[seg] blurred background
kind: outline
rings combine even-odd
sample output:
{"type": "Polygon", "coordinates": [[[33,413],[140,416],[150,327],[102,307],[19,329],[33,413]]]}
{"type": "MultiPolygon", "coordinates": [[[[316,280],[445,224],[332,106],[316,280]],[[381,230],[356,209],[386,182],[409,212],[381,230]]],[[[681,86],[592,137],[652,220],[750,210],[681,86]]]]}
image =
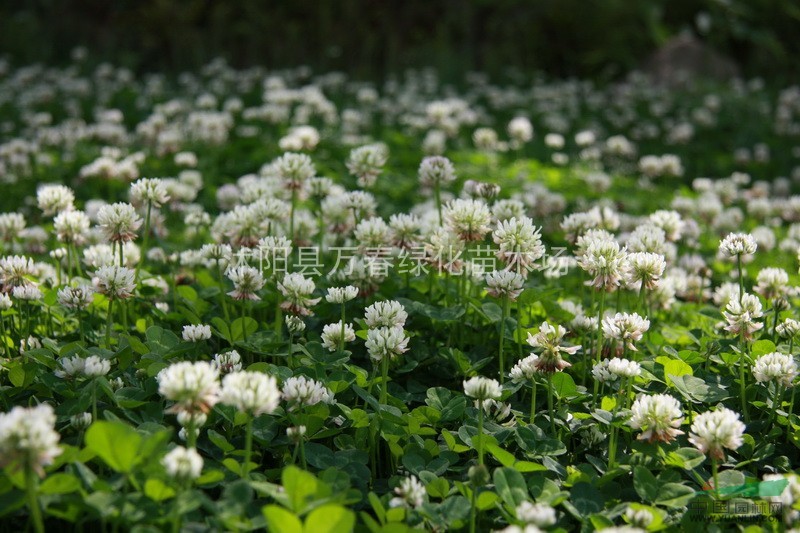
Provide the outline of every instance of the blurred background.
{"type": "Polygon", "coordinates": [[[307,65],[318,71],[340,70],[364,79],[377,79],[410,67],[434,66],[444,79],[455,78],[470,70],[482,70],[494,76],[508,75],[510,67],[525,71],[538,71],[557,77],[578,76],[611,81],[642,65],[657,50],[675,36],[689,33],[735,64],[744,76],[762,76],[775,81],[794,81],[800,71],[800,0],[293,0],[0,0],[0,53],[18,65],[39,61],[55,64],[66,63],[74,46],[86,46],[91,60],[110,61],[137,71],[177,71],[195,68],[216,57],[224,57],[234,66],[262,65],[273,68],[307,65]]]}

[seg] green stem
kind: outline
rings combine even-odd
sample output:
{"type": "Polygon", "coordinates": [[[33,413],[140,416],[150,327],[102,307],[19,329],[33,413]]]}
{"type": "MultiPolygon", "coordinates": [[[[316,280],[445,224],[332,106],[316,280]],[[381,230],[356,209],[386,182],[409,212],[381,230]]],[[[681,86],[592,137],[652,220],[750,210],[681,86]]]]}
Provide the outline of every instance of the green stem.
{"type": "Polygon", "coordinates": [[[380,403],[382,405],[386,405],[388,400],[388,381],[389,359],[388,355],[385,355],[381,361],[381,372],[382,380],[381,384],[380,403]]]}
{"type": "Polygon", "coordinates": [[[44,533],[45,529],[40,507],[37,494],[38,478],[31,464],[26,466],[25,478],[27,499],[34,531],[37,533],[44,533]]]}
{"type": "Polygon", "coordinates": [[[553,404],[553,395],[552,378],[552,374],[547,376],[548,392],[548,412],[550,420],[551,431],[553,434],[553,438],[556,438],[555,422],[553,404]]]}
{"type": "Polygon", "coordinates": [[[500,328],[499,347],[499,362],[500,384],[504,383],[505,373],[504,346],[506,321],[509,313],[509,300],[507,295],[504,295],[502,299],[502,311],[500,328]]]}
{"type": "Polygon", "coordinates": [[[141,259],[137,264],[135,271],[135,279],[138,283],[140,272],[140,268],[142,264],[146,259],[148,248],[148,244],[150,229],[151,220],[152,202],[148,201],[143,235],[142,250],[142,255],[141,259]]]}
{"type": "Polygon", "coordinates": [[[230,323],[230,318],[225,298],[226,295],[224,281],[224,277],[221,265],[219,259],[216,260],[217,266],[218,278],[220,293],[220,303],[225,319],[226,323],[230,323]]]}
{"type": "Polygon", "coordinates": [[[437,208],[439,225],[441,227],[443,224],[442,208],[441,201],[441,197],[440,184],[436,183],[434,186],[434,196],[437,208]]]}
{"type": "Polygon", "coordinates": [[[241,474],[242,479],[246,479],[248,477],[250,460],[251,459],[252,449],[253,417],[248,414],[248,419],[246,424],[245,447],[245,454],[241,474]]]}
{"type": "Polygon", "coordinates": [[[92,380],[92,422],[97,421],[97,378],[92,380]]]}
{"type": "Polygon", "coordinates": [[[712,475],[713,483],[714,487],[713,487],[716,498],[719,498],[719,492],[718,471],[718,467],[716,458],[712,457],[711,459],[712,467],[712,475]]]}
{"type": "Polygon", "coordinates": [[[742,347],[743,349],[740,355],[739,366],[740,395],[743,415],[746,423],[749,422],[748,405],[746,397],[746,377],[745,364],[747,363],[748,355],[747,344],[742,337],[742,347]]]}
{"type": "Polygon", "coordinates": [[[535,411],[537,396],[537,382],[534,376],[531,380],[532,391],[531,396],[530,422],[531,426],[534,424],[535,416],[535,411]]]}
{"type": "Polygon", "coordinates": [[[105,339],[105,345],[106,349],[110,349],[110,338],[112,321],[113,303],[114,301],[112,297],[111,299],[109,299],[107,314],[106,328],[105,339]]]}
{"type": "Polygon", "coordinates": [[[338,349],[338,354],[341,356],[344,351],[345,333],[346,329],[345,324],[346,316],[345,309],[345,305],[343,302],[341,305],[341,327],[339,344],[338,349]]]}
{"type": "Polygon", "coordinates": [[[743,301],[744,292],[743,273],[742,265],[741,254],[737,254],[737,259],[738,278],[739,286],[739,303],[741,304],[743,301]]]}
{"type": "Polygon", "coordinates": [[[478,464],[482,466],[484,464],[483,443],[483,436],[484,414],[482,400],[478,400],[478,444],[477,448],[478,452],[478,464]]]}
{"type": "Polygon", "coordinates": [[[294,242],[295,213],[297,197],[297,190],[294,188],[292,188],[291,199],[290,215],[290,219],[289,236],[290,242],[294,242]]]}

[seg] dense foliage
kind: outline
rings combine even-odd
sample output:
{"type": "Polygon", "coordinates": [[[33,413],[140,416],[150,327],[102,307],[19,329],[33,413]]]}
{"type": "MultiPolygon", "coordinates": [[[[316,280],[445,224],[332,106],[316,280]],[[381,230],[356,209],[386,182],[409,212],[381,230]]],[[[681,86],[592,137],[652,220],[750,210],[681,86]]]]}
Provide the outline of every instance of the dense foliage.
{"type": "Polygon", "coordinates": [[[336,74],[314,76],[307,70],[233,70],[220,60],[174,81],[158,75],[139,78],[110,64],[88,71],[79,62],[64,69],[0,66],[0,341],[0,515],[9,529],[70,527],[150,530],[395,531],[412,530],[676,530],[794,525],[797,519],[799,422],[795,407],[800,197],[792,195],[799,177],[800,89],[774,90],[757,81],[668,92],[637,76],[601,90],[590,83],[534,80],[499,86],[476,74],[462,93],[442,84],[428,71],[377,87],[336,74]]]}

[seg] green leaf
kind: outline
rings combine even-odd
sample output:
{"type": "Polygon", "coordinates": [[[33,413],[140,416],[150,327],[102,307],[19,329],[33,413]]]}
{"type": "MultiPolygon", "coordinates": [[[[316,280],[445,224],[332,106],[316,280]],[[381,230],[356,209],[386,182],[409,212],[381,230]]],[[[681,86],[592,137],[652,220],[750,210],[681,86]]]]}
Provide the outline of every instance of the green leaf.
{"type": "Polygon", "coordinates": [[[303,514],[307,504],[317,493],[320,487],[320,483],[315,476],[294,466],[288,466],[283,470],[282,477],[282,483],[288,497],[290,509],[299,514],[303,514]]]}
{"type": "Polygon", "coordinates": [[[774,343],[769,340],[763,339],[754,342],[751,347],[751,356],[754,358],[776,351],[776,347],[774,343]]]}
{"type": "Polygon", "coordinates": [[[95,452],[109,467],[118,472],[129,473],[140,458],[138,454],[142,438],[131,426],[119,421],[96,421],[88,429],[85,436],[86,447],[95,452]]]}
{"type": "Polygon", "coordinates": [[[153,352],[160,355],[166,355],[176,346],[180,343],[179,338],[172,332],[164,329],[158,326],[152,326],[146,330],[146,336],[147,340],[146,344],[150,349],[153,352]]]}
{"type": "Polygon", "coordinates": [[[529,499],[528,489],[522,474],[513,468],[504,467],[493,470],[493,481],[495,485],[495,490],[505,504],[512,508],[516,508],[520,503],[529,499]]]}
{"type": "Polygon", "coordinates": [[[690,487],[677,483],[666,483],[661,486],[658,491],[658,495],[655,502],[659,505],[671,508],[678,508],[686,506],[691,499],[696,495],[695,491],[690,487]]]}
{"type": "Polygon", "coordinates": [[[329,504],[317,508],[310,512],[305,522],[304,531],[308,533],[346,533],[353,530],[355,523],[355,514],[350,510],[338,505],[329,504]]]}
{"type": "Polygon", "coordinates": [[[488,452],[494,457],[505,467],[509,467],[513,466],[516,461],[516,459],[513,454],[501,448],[497,445],[493,443],[487,442],[484,445],[487,452],[488,452]]]}
{"type": "Polygon", "coordinates": [[[550,378],[552,382],[553,389],[559,398],[569,398],[575,396],[577,393],[577,387],[573,379],[569,374],[562,372],[557,372],[559,373],[552,374],[550,378]]]}
{"type": "Polygon", "coordinates": [[[159,479],[150,478],[145,482],[144,489],[144,494],[149,498],[157,502],[160,502],[166,500],[175,496],[175,490],[168,486],[159,479]]]}
{"type": "Polygon", "coordinates": [[[688,470],[692,470],[704,462],[705,458],[704,454],[695,448],[690,448],[680,448],[667,454],[666,461],[668,465],[674,466],[688,470]]]}
{"type": "Polygon", "coordinates": [[[663,356],[656,357],[656,362],[660,363],[664,368],[664,373],[667,385],[672,387],[672,380],[670,376],[679,377],[686,375],[693,375],[692,367],[682,360],[678,359],[675,359],[663,356]]]}
{"type": "Polygon", "coordinates": [[[268,505],[261,509],[267,523],[267,530],[270,531],[285,533],[303,533],[303,526],[299,518],[291,512],[283,508],[276,505],[268,505]]]}
{"type": "Polygon", "coordinates": [[[654,475],[650,471],[648,468],[640,466],[635,466],[633,474],[633,482],[634,488],[639,496],[644,500],[648,502],[654,502],[658,496],[660,484],[654,475]]]}
{"type": "Polygon", "coordinates": [[[237,341],[244,340],[245,336],[245,331],[248,338],[252,336],[258,329],[258,322],[250,317],[236,318],[231,324],[230,329],[230,333],[233,341],[237,341]]]}
{"type": "Polygon", "coordinates": [[[43,481],[39,487],[39,492],[42,494],[66,494],[80,490],[81,486],[80,480],[72,474],[62,473],[56,473],[49,476],[43,481]]]}

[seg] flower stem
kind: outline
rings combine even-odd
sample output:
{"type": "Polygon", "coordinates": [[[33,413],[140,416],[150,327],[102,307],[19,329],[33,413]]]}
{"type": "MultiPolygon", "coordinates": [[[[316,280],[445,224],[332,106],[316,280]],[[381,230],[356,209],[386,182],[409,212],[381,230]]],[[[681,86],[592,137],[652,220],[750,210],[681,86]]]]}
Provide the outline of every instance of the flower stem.
{"type": "Polygon", "coordinates": [[[105,345],[106,349],[110,349],[110,338],[112,321],[113,305],[114,300],[113,299],[109,299],[107,314],[106,328],[105,339],[105,345]]]}
{"type": "Polygon", "coordinates": [[[150,229],[151,220],[152,202],[148,201],[143,235],[142,250],[142,258],[137,264],[135,271],[135,279],[138,283],[140,272],[140,268],[142,264],[146,259],[148,250],[148,244],[150,229]]]}
{"type": "Polygon", "coordinates": [[[25,477],[27,499],[34,531],[37,533],[44,533],[45,529],[37,494],[38,479],[32,465],[28,464],[26,468],[25,477]]]}
{"type": "Polygon", "coordinates": [[[712,457],[711,459],[712,467],[712,476],[714,488],[714,493],[717,498],[719,498],[719,493],[718,470],[717,458],[712,457]]]}
{"type": "Polygon", "coordinates": [[[499,362],[500,384],[504,383],[505,373],[504,346],[506,321],[509,313],[509,302],[508,295],[504,295],[502,299],[502,310],[500,328],[499,345],[498,349],[499,353],[499,362]]]}
{"type": "Polygon", "coordinates": [[[552,377],[553,373],[547,376],[548,390],[548,412],[550,420],[551,431],[555,439],[556,432],[555,427],[555,422],[553,404],[553,396],[552,377]]]}
{"type": "Polygon", "coordinates": [[[249,467],[252,451],[252,438],[253,417],[248,414],[248,419],[246,424],[245,447],[245,454],[241,474],[242,479],[247,479],[249,472],[249,467]]]}
{"type": "Polygon", "coordinates": [[[381,373],[382,379],[381,383],[380,404],[383,405],[387,404],[388,398],[388,381],[389,359],[388,355],[385,355],[381,361],[381,373]]]}
{"type": "Polygon", "coordinates": [[[478,400],[478,443],[477,449],[478,451],[478,464],[482,466],[484,464],[483,453],[483,434],[484,416],[482,400],[478,400]]]}
{"type": "Polygon", "coordinates": [[[749,416],[747,408],[748,405],[746,397],[746,377],[745,366],[748,357],[747,352],[747,344],[743,337],[742,338],[743,349],[740,356],[739,365],[740,396],[741,400],[742,410],[744,416],[745,422],[749,422],[749,416]]]}
{"type": "Polygon", "coordinates": [[[535,412],[537,396],[537,382],[534,376],[531,380],[532,391],[531,396],[530,422],[531,425],[534,424],[535,416],[535,412]]]}

